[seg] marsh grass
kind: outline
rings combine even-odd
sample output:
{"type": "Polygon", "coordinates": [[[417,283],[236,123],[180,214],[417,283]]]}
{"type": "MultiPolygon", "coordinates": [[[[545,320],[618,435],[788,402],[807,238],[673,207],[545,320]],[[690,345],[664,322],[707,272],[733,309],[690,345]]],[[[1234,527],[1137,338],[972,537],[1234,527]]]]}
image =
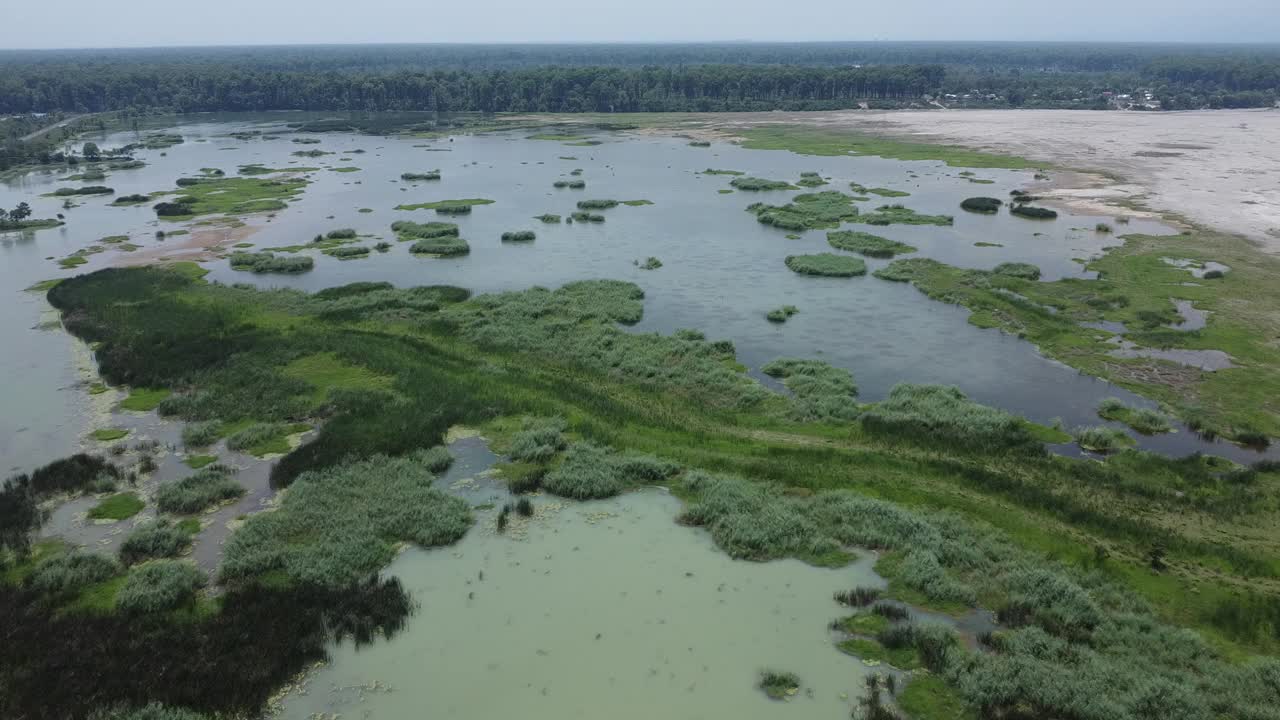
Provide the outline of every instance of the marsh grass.
{"type": "Polygon", "coordinates": [[[392,560],[399,542],[412,542],[425,548],[452,543],[461,537],[473,522],[467,503],[432,488],[431,459],[415,451],[397,459],[381,456],[340,464],[327,469],[302,473],[294,480],[278,511],[254,515],[228,540],[220,576],[226,583],[264,582],[278,573],[292,583],[337,588],[372,577],[392,560]]]}
{"type": "Polygon", "coordinates": [[[438,214],[470,214],[472,207],[491,204],[496,202],[490,199],[478,198],[467,198],[463,199],[454,199],[414,204],[405,204],[394,207],[398,210],[411,211],[425,209],[433,210],[438,214]]]}
{"type": "Polygon", "coordinates": [[[76,550],[72,550],[39,560],[24,579],[25,586],[38,593],[60,597],[74,595],[86,587],[106,580],[117,574],[121,570],[117,562],[108,556],[76,550]]]}
{"type": "Polygon", "coordinates": [[[799,420],[851,420],[859,416],[860,410],[856,401],[857,387],[850,372],[817,360],[783,358],[771,362],[760,368],[762,373],[780,379],[796,398],[793,415],[799,420]]]}
{"type": "Polygon", "coordinates": [[[164,559],[150,561],[132,568],[116,596],[116,604],[122,611],[130,613],[152,613],[171,610],[193,599],[197,591],[207,583],[207,577],[191,563],[177,560],[164,559]]]}
{"type": "Polygon", "coordinates": [[[571,213],[570,217],[571,221],[597,223],[601,223],[605,222],[605,216],[598,214],[580,210],[571,213]]]}
{"type": "Polygon", "coordinates": [[[655,270],[664,266],[662,262],[658,257],[650,256],[643,262],[635,261],[635,263],[641,270],[655,270]]]}
{"type": "Polygon", "coordinates": [[[258,252],[254,253],[236,252],[230,255],[230,265],[232,269],[260,274],[274,273],[283,274],[296,274],[311,271],[314,267],[314,260],[309,257],[284,257],[278,256],[271,252],[258,252]]]}
{"type": "Polygon", "coordinates": [[[410,172],[402,173],[400,178],[405,181],[432,181],[441,179],[441,174],[439,170],[433,170],[419,173],[410,172]]]}
{"type": "Polygon", "coordinates": [[[827,253],[805,255],[793,255],[785,257],[785,264],[791,270],[799,274],[829,277],[852,277],[866,274],[866,263],[861,259],[827,253]]]}
{"type": "Polygon", "coordinates": [[[1017,262],[1007,262],[998,264],[993,268],[992,272],[999,275],[1004,275],[1030,281],[1038,281],[1041,275],[1041,270],[1033,264],[1017,262]]]}
{"type": "Polygon", "coordinates": [[[562,222],[562,216],[557,214],[548,213],[534,217],[536,219],[547,224],[557,224],[562,222]]]}
{"type": "Polygon", "coordinates": [[[950,226],[954,224],[954,217],[949,215],[929,215],[921,214],[900,204],[879,206],[874,212],[860,214],[855,218],[850,219],[850,222],[882,226],[896,224],[950,226]]]}
{"type": "Polygon", "coordinates": [[[586,185],[585,181],[580,179],[576,179],[574,180],[558,180],[553,182],[553,187],[560,189],[585,189],[586,185]]]}
{"type": "Polygon", "coordinates": [[[392,231],[396,233],[398,239],[405,241],[413,239],[431,239],[445,237],[458,237],[460,228],[455,223],[439,222],[418,223],[410,221],[397,221],[391,224],[392,231]]]}
{"type": "Polygon", "coordinates": [[[793,673],[773,670],[766,670],[761,672],[757,685],[770,699],[779,701],[788,699],[797,694],[801,685],[799,677],[793,673]]]}
{"type": "Polygon", "coordinates": [[[134,516],[145,507],[145,503],[135,492],[122,492],[110,496],[101,501],[88,511],[88,518],[94,520],[122,520],[134,516]]]}
{"type": "Polygon", "coordinates": [[[621,203],[619,201],[611,199],[589,199],[576,202],[576,207],[580,210],[597,210],[614,208],[621,203]]]}
{"type": "Polygon", "coordinates": [[[859,210],[853,205],[854,197],[835,191],[823,191],[816,193],[808,193],[796,195],[789,204],[778,206],[756,203],[747,206],[747,211],[754,213],[760,223],[785,230],[800,231],[809,229],[838,227],[842,222],[851,221],[859,215],[859,210]]]}
{"type": "Polygon", "coordinates": [[[246,489],[234,480],[235,469],[222,464],[213,464],[197,470],[194,474],[170,483],[163,484],[156,490],[155,497],[157,506],[161,511],[179,514],[191,514],[203,511],[219,503],[238,498],[246,494],[246,489]]]}
{"type": "Polygon", "coordinates": [[[641,484],[656,483],[668,479],[679,471],[679,466],[650,455],[630,453],[618,453],[584,441],[571,446],[566,453],[562,463],[548,472],[541,483],[544,489],[554,494],[579,500],[598,499],[611,497],[641,484]]]}
{"type": "Polygon", "coordinates": [[[422,239],[415,242],[409,247],[409,252],[413,254],[430,255],[445,257],[465,255],[470,252],[470,245],[464,240],[455,236],[442,236],[434,239],[422,239]]]}
{"type": "Polygon", "coordinates": [[[206,447],[218,441],[222,435],[221,431],[222,425],[219,421],[200,421],[186,424],[182,431],[182,439],[185,446],[190,447],[206,447]]]}
{"type": "Polygon", "coordinates": [[[501,238],[501,242],[528,242],[536,240],[536,232],[525,230],[523,231],[510,231],[502,233],[501,238]]]}
{"type": "Polygon", "coordinates": [[[892,258],[896,255],[914,252],[918,249],[913,246],[868,233],[853,231],[835,231],[827,233],[827,239],[829,244],[836,249],[856,252],[868,257],[879,258],[892,258]]]}
{"type": "Polygon", "coordinates": [[[1135,441],[1127,434],[1121,430],[1114,428],[1102,426],[1077,428],[1071,433],[1076,441],[1083,449],[1101,453],[1108,453],[1115,452],[1129,448],[1135,445],[1135,441]]]}

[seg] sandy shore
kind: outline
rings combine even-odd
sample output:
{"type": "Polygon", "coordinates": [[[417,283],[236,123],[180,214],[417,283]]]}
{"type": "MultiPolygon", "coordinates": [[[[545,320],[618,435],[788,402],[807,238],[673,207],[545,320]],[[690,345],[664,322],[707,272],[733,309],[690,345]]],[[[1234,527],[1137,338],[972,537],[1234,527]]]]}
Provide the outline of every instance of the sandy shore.
{"type": "Polygon", "coordinates": [[[1107,200],[1137,199],[1154,210],[1175,212],[1199,224],[1251,238],[1271,254],[1280,254],[1280,110],[1232,110],[1161,113],[1049,110],[986,110],[982,111],[848,111],[813,113],[759,113],[721,116],[723,128],[786,123],[839,128],[906,139],[954,144],[1021,156],[1062,166],[1099,171],[1125,180],[1119,184],[1094,176],[1055,176],[1053,194],[1072,204],[1096,207],[1107,200]]]}

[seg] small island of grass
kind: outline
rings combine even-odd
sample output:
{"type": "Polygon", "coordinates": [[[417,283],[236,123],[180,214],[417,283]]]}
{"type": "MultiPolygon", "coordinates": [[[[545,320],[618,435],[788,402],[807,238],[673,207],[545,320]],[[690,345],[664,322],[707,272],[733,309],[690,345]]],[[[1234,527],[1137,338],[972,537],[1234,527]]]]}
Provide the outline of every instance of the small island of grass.
{"type": "Polygon", "coordinates": [[[835,249],[856,252],[868,257],[879,258],[891,258],[898,254],[915,252],[917,248],[913,246],[868,233],[856,231],[834,231],[827,233],[828,243],[835,249]]]}
{"type": "Polygon", "coordinates": [[[433,210],[438,214],[469,214],[473,206],[492,204],[495,200],[479,198],[463,198],[413,204],[405,204],[394,207],[398,210],[410,211],[419,210],[433,210]]]}
{"type": "Polygon", "coordinates": [[[863,259],[829,253],[820,253],[816,254],[786,256],[785,265],[794,272],[807,275],[831,277],[850,277],[863,275],[867,272],[866,265],[863,259]]]}

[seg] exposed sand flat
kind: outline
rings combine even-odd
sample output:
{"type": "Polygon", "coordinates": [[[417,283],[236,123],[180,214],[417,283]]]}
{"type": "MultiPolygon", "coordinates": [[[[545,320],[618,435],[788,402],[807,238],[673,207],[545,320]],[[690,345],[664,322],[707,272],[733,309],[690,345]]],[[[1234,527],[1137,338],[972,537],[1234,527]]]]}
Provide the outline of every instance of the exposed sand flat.
{"type": "Polygon", "coordinates": [[[1064,166],[1103,171],[1124,178],[1125,184],[1111,184],[1097,177],[1055,177],[1051,194],[1075,205],[1095,205],[1106,199],[1140,198],[1153,210],[1172,211],[1212,228],[1241,234],[1261,244],[1268,253],[1280,254],[1280,109],[1174,112],[1031,110],[922,111],[791,113],[756,114],[728,125],[795,123],[849,129],[918,140],[962,145],[998,152],[1015,154],[1064,166]]]}

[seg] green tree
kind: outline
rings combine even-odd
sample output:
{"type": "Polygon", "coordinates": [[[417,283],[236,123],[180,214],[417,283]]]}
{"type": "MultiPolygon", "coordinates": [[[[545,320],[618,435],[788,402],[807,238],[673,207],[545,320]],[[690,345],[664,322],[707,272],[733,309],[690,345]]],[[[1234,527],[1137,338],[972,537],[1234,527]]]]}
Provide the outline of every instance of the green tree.
{"type": "Polygon", "coordinates": [[[15,221],[20,222],[31,215],[32,213],[30,206],[26,202],[22,202],[9,213],[10,218],[15,221]]]}
{"type": "Polygon", "coordinates": [[[100,159],[101,155],[100,149],[96,143],[92,142],[86,142],[83,146],[82,153],[86,160],[91,161],[96,161],[100,159]]]}

